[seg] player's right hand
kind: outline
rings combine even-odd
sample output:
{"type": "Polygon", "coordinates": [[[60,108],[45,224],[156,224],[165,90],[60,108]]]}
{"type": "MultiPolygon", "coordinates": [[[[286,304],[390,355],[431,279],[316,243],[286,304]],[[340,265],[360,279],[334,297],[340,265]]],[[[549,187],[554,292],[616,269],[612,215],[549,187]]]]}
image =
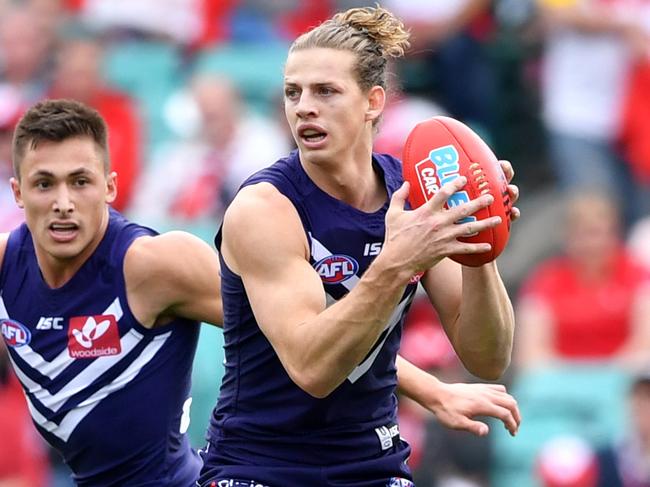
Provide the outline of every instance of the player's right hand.
{"type": "Polygon", "coordinates": [[[467,180],[461,176],[443,185],[439,191],[427,202],[415,210],[404,210],[409,191],[409,183],[405,182],[393,195],[386,216],[386,235],[383,253],[393,259],[393,263],[408,269],[414,273],[424,271],[432,267],[445,257],[456,254],[464,254],[488,252],[491,247],[486,243],[470,243],[458,241],[458,237],[468,236],[500,224],[500,217],[492,217],[482,220],[460,223],[456,222],[490,205],[494,196],[486,194],[450,209],[443,207],[450,197],[465,186],[467,180]]]}

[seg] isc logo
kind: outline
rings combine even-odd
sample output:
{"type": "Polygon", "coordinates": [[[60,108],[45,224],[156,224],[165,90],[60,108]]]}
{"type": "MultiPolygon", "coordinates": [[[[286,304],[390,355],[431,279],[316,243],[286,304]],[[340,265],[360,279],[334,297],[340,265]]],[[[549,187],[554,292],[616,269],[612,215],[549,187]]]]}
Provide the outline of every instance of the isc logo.
{"type": "Polygon", "coordinates": [[[36,326],[36,330],[62,330],[63,326],[64,318],[60,317],[41,317],[38,322],[36,326]]]}
{"type": "Polygon", "coordinates": [[[339,254],[326,257],[315,264],[314,267],[320,276],[323,282],[329,284],[335,284],[343,282],[356,274],[359,268],[357,261],[350,256],[339,254]]]}
{"type": "Polygon", "coordinates": [[[10,347],[17,348],[29,344],[31,340],[31,332],[22,324],[16,321],[8,319],[0,320],[0,328],[6,344],[10,347]]]}

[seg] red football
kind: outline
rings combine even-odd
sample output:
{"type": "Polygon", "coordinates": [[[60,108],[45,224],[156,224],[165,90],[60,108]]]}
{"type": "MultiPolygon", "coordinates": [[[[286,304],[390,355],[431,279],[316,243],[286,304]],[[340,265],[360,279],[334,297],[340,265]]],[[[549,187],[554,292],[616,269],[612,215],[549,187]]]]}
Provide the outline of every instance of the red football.
{"type": "Polygon", "coordinates": [[[502,221],[499,225],[471,236],[458,238],[461,241],[475,243],[490,243],[492,247],[488,253],[453,255],[452,259],[464,265],[476,267],[494,260],[506,246],[510,231],[510,216],[512,204],[507,189],[507,181],[495,155],[484,141],[469,127],[457,120],[447,117],[438,116],[417,124],[410,133],[405,143],[403,155],[403,169],[404,179],[410,183],[409,201],[412,208],[417,208],[433,197],[442,185],[462,175],[466,177],[468,182],[463,189],[449,198],[445,206],[449,208],[474,199],[489,192],[495,198],[492,204],[472,215],[468,219],[481,220],[494,216],[500,216],[502,221]]]}

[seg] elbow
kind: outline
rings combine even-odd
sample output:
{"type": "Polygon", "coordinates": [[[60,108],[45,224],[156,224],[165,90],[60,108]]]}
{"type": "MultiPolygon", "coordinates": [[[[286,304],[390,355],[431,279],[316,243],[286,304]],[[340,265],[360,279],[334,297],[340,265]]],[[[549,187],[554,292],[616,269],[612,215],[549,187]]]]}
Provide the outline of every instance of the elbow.
{"type": "Polygon", "coordinates": [[[500,379],[508,368],[510,363],[510,356],[488,360],[463,360],[463,363],[466,369],[473,375],[482,380],[494,381],[500,379]]]}
{"type": "Polygon", "coordinates": [[[311,396],[317,399],[324,399],[332,393],[337,385],[333,385],[331,380],[324,376],[322,371],[305,369],[298,370],[294,368],[293,370],[288,370],[288,373],[291,379],[298,387],[311,396]]]}

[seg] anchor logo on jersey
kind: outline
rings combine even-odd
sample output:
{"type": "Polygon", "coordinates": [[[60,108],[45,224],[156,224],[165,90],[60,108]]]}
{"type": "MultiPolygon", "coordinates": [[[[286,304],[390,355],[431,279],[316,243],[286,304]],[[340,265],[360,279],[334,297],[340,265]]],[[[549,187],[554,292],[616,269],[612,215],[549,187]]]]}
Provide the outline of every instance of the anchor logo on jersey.
{"type": "Polygon", "coordinates": [[[92,358],[104,356],[116,355],[121,352],[121,346],[117,324],[115,316],[111,315],[98,315],[94,316],[74,317],[70,319],[70,325],[68,331],[68,348],[70,356],[74,358],[92,358]]]}

